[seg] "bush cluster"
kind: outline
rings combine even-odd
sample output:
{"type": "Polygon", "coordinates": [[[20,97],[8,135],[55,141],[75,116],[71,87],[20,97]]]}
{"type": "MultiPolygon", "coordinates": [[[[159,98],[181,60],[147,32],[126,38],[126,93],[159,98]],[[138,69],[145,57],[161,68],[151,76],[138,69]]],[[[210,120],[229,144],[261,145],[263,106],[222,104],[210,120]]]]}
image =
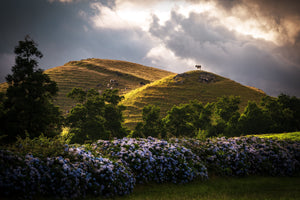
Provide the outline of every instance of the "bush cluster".
{"type": "Polygon", "coordinates": [[[107,155],[111,155],[112,158],[119,159],[123,162],[124,165],[129,167],[133,172],[138,182],[143,183],[153,181],[160,183],[164,182],[185,183],[192,180],[196,177],[207,178],[207,170],[198,156],[192,153],[191,150],[177,144],[171,144],[164,140],[160,140],[150,137],[146,139],[141,139],[125,138],[111,141],[101,140],[94,144],[94,149],[98,150],[107,155]]]}
{"type": "Polygon", "coordinates": [[[173,142],[179,143],[191,149],[195,153],[204,161],[206,166],[212,171],[220,175],[230,175],[241,176],[255,174],[261,175],[284,176],[289,176],[298,172],[300,164],[300,143],[298,142],[282,141],[270,139],[266,139],[255,137],[242,137],[228,138],[222,137],[218,138],[208,139],[204,141],[193,139],[173,139],[173,142]]]}
{"type": "Polygon", "coordinates": [[[48,196],[54,196],[62,198],[74,198],[84,196],[88,193],[98,196],[109,196],[129,194],[132,190],[135,184],[135,179],[129,171],[121,164],[102,157],[94,157],[91,153],[84,150],[83,148],[67,147],[65,157],[60,156],[48,158],[46,160],[42,160],[29,154],[25,156],[20,156],[13,154],[9,151],[5,150],[0,150],[0,190],[4,192],[5,195],[17,195],[25,198],[29,198],[36,194],[48,196]]]}
{"type": "Polygon", "coordinates": [[[146,183],[150,181],[161,183],[166,182],[185,183],[196,178],[208,179],[208,171],[221,175],[242,176],[253,174],[279,176],[293,175],[299,172],[300,150],[300,142],[281,141],[270,139],[263,139],[255,137],[217,138],[204,140],[188,139],[172,139],[168,142],[149,137],[145,139],[139,139],[127,138],[111,140],[100,140],[90,145],[80,146],[64,145],[63,153],[60,150],[48,157],[19,152],[14,149],[8,150],[0,150],[0,189],[2,193],[11,197],[15,196],[29,198],[37,195],[54,196],[62,198],[72,198],[83,197],[87,195],[104,196],[124,195],[131,193],[136,183],[146,183]]]}

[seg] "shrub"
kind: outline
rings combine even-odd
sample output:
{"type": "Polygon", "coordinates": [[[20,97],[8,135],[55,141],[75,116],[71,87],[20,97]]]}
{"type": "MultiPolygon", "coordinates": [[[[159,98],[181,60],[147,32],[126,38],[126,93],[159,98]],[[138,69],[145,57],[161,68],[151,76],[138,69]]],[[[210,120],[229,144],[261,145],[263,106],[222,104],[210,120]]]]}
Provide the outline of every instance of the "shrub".
{"type": "Polygon", "coordinates": [[[4,150],[0,150],[0,190],[5,191],[5,195],[12,196],[16,194],[21,197],[29,198],[37,194],[50,196],[48,195],[64,198],[74,198],[84,196],[88,193],[98,196],[109,196],[129,194],[132,190],[135,184],[135,179],[129,171],[121,164],[102,157],[95,157],[90,153],[85,151],[83,148],[67,147],[65,150],[65,157],[60,156],[48,158],[42,160],[29,154],[24,156],[12,154],[10,151],[4,150]]]}
{"type": "Polygon", "coordinates": [[[221,138],[207,139],[206,141],[202,141],[193,139],[173,139],[173,141],[184,145],[198,155],[201,159],[205,161],[208,168],[220,175],[234,175],[239,176],[252,174],[271,175],[275,176],[282,175],[282,176],[295,174],[299,171],[300,151],[299,153],[300,143],[297,142],[281,141],[269,139],[263,139],[255,137],[240,137],[227,139],[223,137],[221,138]]]}
{"type": "Polygon", "coordinates": [[[99,151],[116,159],[121,159],[121,161],[133,171],[137,180],[141,183],[152,181],[161,183],[162,182],[185,183],[192,180],[197,177],[207,178],[207,172],[206,168],[202,163],[198,156],[192,153],[191,150],[177,144],[171,144],[164,140],[160,140],[150,137],[147,139],[139,139],[125,138],[111,141],[101,140],[94,144],[94,149],[99,151]]]}
{"type": "Polygon", "coordinates": [[[133,190],[136,181],[143,183],[154,181],[160,183],[164,182],[185,183],[196,178],[208,179],[207,169],[220,175],[241,176],[255,174],[278,176],[294,175],[299,172],[300,164],[300,143],[298,142],[263,139],[255,137],[215,138],[205,140],[172,138],[169,142],[150,137],[143,139],[122,138],[110,141],[106,140],[100,140],[92,144],[82,146],[66,145],[58,138],[52,141],[41,135],[40,138],[19,140],[17,145],[5,150],[0,150],[0,188],[1,194],[11,197],[31,198],[37,195],[48,196],[53,196],[61,198],[80,198],[89,194],[108,197],[129,194],[133,190]],[[41,147],[37,148],[40,143],[41,147]]]}

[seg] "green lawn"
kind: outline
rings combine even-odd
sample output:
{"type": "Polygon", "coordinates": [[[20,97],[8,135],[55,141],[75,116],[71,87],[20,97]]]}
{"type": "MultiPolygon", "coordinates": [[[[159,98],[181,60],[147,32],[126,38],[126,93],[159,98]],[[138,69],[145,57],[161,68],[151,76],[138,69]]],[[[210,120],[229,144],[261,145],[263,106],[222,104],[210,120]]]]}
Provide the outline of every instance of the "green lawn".
{"type": "MultiPolygon", "coordinates": [[[[113,199],[126,200],[144,200],[148,199],[167,200],[190,200],[194,199],[201,200],[267,200],[281,200],[285,199],[287,200],[300,199],[300,177],[245,177],[241,178],[223,177],[214,177],[207,181],[195,181],[184,185],[168,184],[157,184],[137,185],[131,195],[115,198],[113,199]]],[[[95,200],[98,198],[90,198],[90,200],[95,200]]]]}

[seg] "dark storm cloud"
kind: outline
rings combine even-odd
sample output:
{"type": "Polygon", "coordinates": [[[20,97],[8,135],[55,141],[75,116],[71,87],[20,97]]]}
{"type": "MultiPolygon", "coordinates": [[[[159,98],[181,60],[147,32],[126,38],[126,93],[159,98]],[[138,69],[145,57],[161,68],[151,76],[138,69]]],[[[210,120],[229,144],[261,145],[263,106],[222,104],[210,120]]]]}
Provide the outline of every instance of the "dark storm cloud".
{"type": "Polygon", "coordinates": [[[220,0],[222,1],[216,0],[211,0],[214,1],[225,8],[230,9],[241,4],[246,5],[252,8],[254,8],[253,6],[257,6],[255,8],[257,9],[262,13],[269,15],[275,16],[284,17],[291,15],[300,15],[299,11],[300,9],[300,1],[296,0],[275,0],[277,1],[271,0],[220,0]]]}
{"type": "MultiPolygon", "coordinates": [[[[232,15],[236,15],[234,8],[242,7],[247,14],[242,17],[246,18],[257,18],[258,20],[265,21],[264,25],[266,30],[271,29],[275,30],[280,33],[282,37],[281,39],[287,39],[284,37],[297,37],[297,35],[292,35],[291,30],[292,31],[300,26],[300,0],[275,0],[277,1],[271,0],[221,0],[223,1],[215,0],[208,0],[216,3],[225,11],[232,14],[232,15]]],[[[240,18],[243,15],[239,15],[240,18]]]]}
{"type": "MultiPolygon", "coordinates": [[[[300,1],[296,0],[276,0],[278,1],[270,0],[233,0],[217,1],[213,0],[226,10],[232,11],[234,7],[242,6],[247,9],[250,17],[255,17],[265,22],[266,26],[265,28],[270,30],[271,29],[277,32],[279,36],[278,38],[279,46],[270,53],[277,56],[281,59],[286,61],[285,63],[281,63],[281,68],[285,68],[280,71],[281,76],[277,79],[278,83],[282,78],[282,82],[287,83],[294,86],[293,93],[299,96],[300,92],[299,84],[300,70],[300,34],[299,30],[300,24],[300,1]]],[[[276,69],[276,64],[273,70],[276,69]]]]}
{"type": "Polygon", "coordinates": [[[182,58],[191,58],[205,66],[207,70],[213,71],[242,83],[260,88],[272,95],[277,95],[281,93],[287,93],[294,95],[300,96],[300,92],[298,87],[300,84],[300,70],[295,64],[277,58],[274,53],[281,55],[281,51],[272,44],[263,40],[254,39],[250,37],[243,37],[232,31],[230,31],[223,26],[216,23],[218,19],[211,17],[204,13],[200,14],[192,13],[187,19],[174,11],[170,20],[165,23],[165,25],[160,25],[154,15],[153,22],[149,31],[158,38],[165,42],[166,46],[174,52],[178,56],[182,58]]]}
{"type": "MultiPolygon", "coordinates": [[[[28,33],[38,44],[38,47],[44,56],[39,63],[40,68],[46,69],[61,65],[71,60],[78,60],[93,57],[97,58],[124,59],[135,62],[142,63],[142,60],[150,48],[147,42],[148,39],[144,32],[137,30],[121,30],[95,29],[88,19],[96,14],[89,2],[96,2],[94,1],[76,1],[68,3],[63,3],[56,1],[50,2],[47,0],[28,0],[24,1],[14,0],[5,0],[0,2],[0,6],[1,10],[0,14],[1,30],[0,35],[3,42],[0,47],[0,59],[1,71],[0,82],[5,81],[4,77],[9,72],[11,67],[14,63],[14,58],[13,50],[19,40],[23,40],[28,33]]],[[[113,1],[108,0],[106,1],[101,1],[101,4],[109,7],[114,5],[113,1]]]]}
{"type": "MultiPolygon", "coordinates": [[[[14,58],[13,50],[19,40],[23,39],[28,33],[39,45],[38,47],[44,55],[39,66],[44,69],[50,68],[61,65],[71,60],[78,60],[90,57],[126,60],[148,65],[155,63],[156,67],[167,68],[172,71],[179,72],[190,70],[191,63],[195,62],[203,65],[205,70],[211,71],[230,78],[236,81],[262,89],[271,95],[277,96],[281,92],[299,96],[300,74],[300,32],[299,9],[300,1],[242,0],[186,0],[186,2],[215,2],[219,9],[200,13],[190,12],[189,15],[180,14],[173,3],[178,1],[163,1],[162,10],[158,10],[164,12],[170,3],[171,18],[162,24],[159,18],[153,15],[153,21],[148,31],[129,22],[118,17],[118,9],[126,8],[138,4],[135,8],[149,12],[150,8],[157,9],[162,1],[157,0],[135,1],[124,0],[120,1],[110,0],[25,0],[0,0],[0,17],[1,27],[0,36],[2,40],[0,48],[0,81],[4,81],[5,76],[13,64],[14,58]],[[220,23],[223,19],[213,14],[236,17],[243,21],[253,19],[260,30],[277,33],[275,43],[261,39],[257,39],[234,31],[224,23],[220,23]],[[98,26],[93,19],[103,20],[103,14],[107,14],[108,19],[107,26],[98,26]],[[110,17],[116,17],[114,27],[110,26],[110,17]],[[101,6],[95,7],[96,4],[101,6]],[[154,5],[158,7],[150,7],[154,5]]],[[[150,17],[154,13],[148,13],[150,17]]]]}

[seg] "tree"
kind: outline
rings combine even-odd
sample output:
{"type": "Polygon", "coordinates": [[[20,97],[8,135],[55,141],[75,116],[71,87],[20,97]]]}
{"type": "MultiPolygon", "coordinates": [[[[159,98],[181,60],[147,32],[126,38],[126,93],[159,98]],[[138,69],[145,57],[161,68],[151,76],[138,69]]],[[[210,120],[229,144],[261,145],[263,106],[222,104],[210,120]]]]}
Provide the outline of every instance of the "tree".
{"type": "Polygon", "coordinates": [[[166,112],[168,113],[166,117],[163,120],[166,126],[168,132],[176,137],[183,136],[192,137],[196,136],[194,131],[195,129],[192,122],[193,120],[191,113],[192,112],[191,107],[187,104],[183,104],[179,106],[173,106],[170,111],[166,112]]]}
{"type": "Polygon", "coordinates": [[[40,59],[43,55],[37,48],[37,44],[28,36],[26,36],[24,41],[19,41],[18,47],[17,45],[14,51],[16,55],[15,64],[12,68],[12,73],[5,78],[9,86],[6,92],[6,97],[3,104],[4,110],[4,114],[2,117],[5,122],[1,128],[3,133],[7,135],[6,142],[13,142],[18,135],[23,138],[28,134],[30,138],[36,137],[43,133],[46,136],[52,136],[56,134],[60,127],[61,114],[58,107],[54,106],[51,99],[56,95],[58,88],[55,82],[51,80],[47,74],[44,74],[42,69],[38,68],[38,63],[36,59],[40,59]]]}
{"type": "Polygon", "coordinates": [[[210,129],[211,124],[212,104],[208,103],[204,107],[202,103],[195,100],[196,101],[191,101],[187,104],[182,104],[178,106],[175,106],[168,112],[167,116],[163,120],[169,133],[177,137],[180,136],[195,137],[199,132],[210,129]]]}
{"type": "Polygon", "coordinates": [[[255,102],[249,101],[248,104],[243,113],[240,117],[239,122],[239,128],[242,134],[260,134],[267,133],[272,122],[268,115],[264,112],[262,108],[258,107],[258,106],[255,102]]]}
{"type": "Polygon", "coordinates": [[[240,134],[237,127],[238,123],[238,120],[240,116],[239,109],[240,97],[236,96],[224,96],[220,98],[219,98],[215,105],[216,123],[210,130],[210,136],[216,136],[220,134],[223,134],[227,136],[233,136],[238,135],[240,134]]]}
{"type": "Polygon", "coordinates": [[[88,140],[94,141],[101,138],[108,139],[109,135],[104,126],[105,121],[104,114],[104,109],[105,103],[103,98],[93,89],[86,92],[78,88],[74,88],[67,96],[75,100],[79,98],[81,103],[77,104],[69,113],[66,118],[66,124],[70,126],[71,139],[70,143],[83,143],[88,140]]]}
{"type": "Polygon", "coordinates": [[[127,108],[124,106],[119,104],[120,102],[124,97],[118,95],[118,90],[114,89],[115,90],[105,90],[102,96],[103,96],[105,103],[106,101],[104,113],[105,123],[105,129],[109,132],[109,136],[110,138],[115,137],[119,138],[124,137],[127,135],[127,130],[123,126],[123,124],[124,120],[122,112],[127,108]]]}
{"type": "Polygon", "coordinates": [[[86,92],[79,88],[74,88],[67,96],[71,98],[80,102],[70,111],[66,118],[66,124],[70,126],[71,139],[71,143],[83,143],[87,141],[95,141],[99,139],[111,139],[114,137],[123,137],[127,135],[126,129],[122,126],[123,118],[122,112],[125,108],[124,106],[118,105],[123,97],[118,96],[118,90],[106,90],[101,96],[95,89],[91,89],[86,92]]]}
{"type": "Polygon", "coordinates": [[[192,100],[189,104],[191,108],[190,110],[191,112],[190,114],[192,119],[192,123],[195,129],[195,131],[204,130],[208,130],[211,126],[211,119],[213,104],[211,103],[207,103],[204,107],[202,103],[195,100],[193,102],[192,100]]]}
{"type": "Polygon", "coordinates": [[[237,114],[239,109],[240,97],[236,96],[224,96],[220,98],[219,98],[215,105],[216,107],[216,112],[221,118],[223,120],[226,122],[229,122],[231,118],[237,114]]]}
{"type": "Polygon", "coordinates": [[[143,118],[143,122],[139,122],[135,128],[133,135],[135,137],[146,137],[150,136],[155,137],[160,137],[164,138],[166,136],[164,126],[161,118],[160,117],[160,109],[158,106],[152,105],[148,105],[143,108],[143,115],[142,113],[143,118]]]}
{"type": "Polygon", "coordinates": [[[272,121],[272,126],[271,124],[270,131],[273,132],[296,131],[300,131],[300,99],[283,94],[281,94],[276,98],[270,97],[268,96],[263,98],[261,102],[261,106],[263,106],[265,112],[268,114],[272,121]]]}

